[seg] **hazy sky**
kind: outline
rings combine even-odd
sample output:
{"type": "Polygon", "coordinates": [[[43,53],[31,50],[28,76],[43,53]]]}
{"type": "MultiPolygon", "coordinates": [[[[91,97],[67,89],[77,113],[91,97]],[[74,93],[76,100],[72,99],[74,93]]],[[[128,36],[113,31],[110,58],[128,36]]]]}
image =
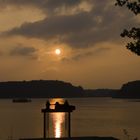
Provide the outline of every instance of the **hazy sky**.
{"type": "Polygon", "coordinates": [[[140,79],[140,57],[139,57],[132,53],[124,47],[128,40],[120,38],[121,31],[125,28],[129,28],[140,24],[140,17],[134,15],[126,9],[114,6],[116,0],[0,0],[0,81],[19,80],[46,79],[61,80],[70,82],[75,85],[80,85],[86,88],[119,88],[124,82],[140,79]],[[57,55],[54,53],[56,48],[61,49],[61,54],[57,55]]]}

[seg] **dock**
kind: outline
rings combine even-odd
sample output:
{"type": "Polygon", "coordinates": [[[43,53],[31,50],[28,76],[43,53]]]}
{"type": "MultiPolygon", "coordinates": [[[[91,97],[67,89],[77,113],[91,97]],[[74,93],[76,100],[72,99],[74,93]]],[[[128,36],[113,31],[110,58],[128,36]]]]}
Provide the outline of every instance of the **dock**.
{"type": "Polygon", "coordinates": [[[78,137],[64,138],[45,138],[47,139],[41,138],[33,138],[19,139],[20,140],[119,140],[119,139],[112,137],[100,137],[96,136],[93,136],[89,137],[78,137]]]}
{"type": "Polygon", "coordinates": [[[47,100],[45,108],[41,109],[41,111],[43,114],[43,136],[40,138],[21,138],[18,140],[120,140],[118,139],[110,136],[106,137],[92,136],[81,136],[75,137],[71,136],[71,114],[76,108],[75,106],[71,105],[69,105],[68,101],[65,101],[64,104],[59,104],[59,102],[57,102],[54,104],[52,104],[48,101],[47,100]],[[64,131],[68,131],[67,132],[68,135],[61,138],[53,138],[50,136],[49,135],[49,117],[48,117],[50,113],[59,113],[61,112],[68,113],[67,120],[69,120],[64,122],[69,124],[67,124],[68,128],[64,131]],[[51,105],[54,105],[54,108],[51,108],[51,105]]]}

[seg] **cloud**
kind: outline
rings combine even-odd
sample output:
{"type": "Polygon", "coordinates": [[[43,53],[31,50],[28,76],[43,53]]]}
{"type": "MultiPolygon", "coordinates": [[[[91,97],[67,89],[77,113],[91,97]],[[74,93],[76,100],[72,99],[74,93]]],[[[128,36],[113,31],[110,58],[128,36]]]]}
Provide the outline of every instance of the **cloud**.
{"type": "Polygon", "coordinates": [[[36,0],[0,0],[0,7],[3,8],[4,8],[10,5],[11,6],[23,7],[28,6],[33,7],[33,6],[37,7],[41,9],[45,12],[47,12],[47,14],[51,14],[51,15],[55,13],[56,10],[58,13],[58,9],[61,9],[62,7],[69,8],[77,5],[83,1],[84,0],[42,0],[44,1],[36,0]]]}
{"type": "Polygon", "coordinates": [[[38,6],[42,5],[43,7],[43,4],[45,8],[46,6],[51,8],[52,9],[54,7],[58,7],[62,5],[67,5],[65,6],[69,5],[67,6],[72,6],[80,2],[82,0],[66,0],[68,1],[64,0],[42,0],[44,1],[36,0],[0,0],[0,4],[3,5],[24,5],[24,6],[29,4],[34,5],[38,5],[38,6]]]}
{"type": "Polygon", "coordinates": [[[91,16],[86,13],[80,13],[80,14],[65,16],[56,16],[48,18],[45,19],[37,22],[31,23],[27,23],[23,24],[20,28],[15,28],[6,33],[9,35],[17,35],[19,34],[30,37],[34,37],[48,39],[57,37],[61,36],[64,37],[71,34],[82,31],[91,29],[92,25],[93,25],[92,22],[91,16]]]}
{"type": "Polygon", "coordinates": [[[35,58],[37,50],[36,49],[32,47],[27,47],[26,45],[26,47],[21,45],[16,47],[15,47],[10,51],[10,55],[13,56],[23,56],[33,58],[35,58]]]}
{"type": "MultiPolygon", "coordinates": [[[[43,20],[32,23],[24,23],[21,27],[15,28],[5,33],[7,35],[20,35],[24,36],[28,38],[37,38],[42,39],[48,41],[55,39],[56,39],[61,43],[66,44],[71,47],[76,48],[80,48],[93,47],[96,43],[103,42],[113,41],[116,42],[120,37],[119,35],[121,31],[125,26],[129,26],[133,25],[136,21],[132,21],[132,16],[129,14],[124,13],[124,14],[117,9],[114,4],[107,0],[106,1],[88,0],[88,2],[90,2],[93,7],[91,11],[85,12],[81,11],[81,12],[70,15],[59,15],[55,14],[44,19],[43,20]]],[[[71,0],[47,0],[39,3],[37,0],[28,2],[21,0],[19,3],[18,0],[13,0],[13,3],[18,4],[22,3],[23,1],[23,4],[31,3],[35,5],[39,4],[38,5],[38,7],[45,7],[46,5],[46,10],[50,10],[55,11],[54,9],[61,8],[59,7],[67,6],[71,7],[79,4],[81,2],[78,0],[75,1],[71,0]]]]}
{"type": "Polygon", "coordinates": [[[112,48],[106,47],[97,47],[93,49],[89,49],[89,50],[85,52],[86,51],[80,51],[77,53],[73,54],[73,56],[69,57],[65,57],[61,60],[65,62],[71,61],[75,60],[73,61],[78,61],[83,58],[91,57],[92,56],[96,56],[110,50],[112,48]]]}

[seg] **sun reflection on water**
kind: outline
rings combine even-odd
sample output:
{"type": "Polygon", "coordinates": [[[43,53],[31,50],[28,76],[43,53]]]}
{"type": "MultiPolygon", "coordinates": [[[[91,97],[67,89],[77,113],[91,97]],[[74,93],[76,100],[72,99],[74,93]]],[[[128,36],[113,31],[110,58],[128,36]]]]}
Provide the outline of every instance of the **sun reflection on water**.
{"type": "MultiPolygon", "coordinates": [[[[56,113],[51,113],[51,117],[53,122],[53,127],[52,125],[53,129],[54,133],[53,131],[55,138],[59,138],[62,137],[63,130],[63,126],[65,122],[65,113],[61,112],[62,113],[58,112],[56,113]]],[[[52,104],[56,104],[54,103],[59,102],[61,104],[65,103],[64,102],[64,100],[60,98],[58,99],[51,99],[50,102],[52,104]]],[[[54,106],[54,105],[52,105],[51,107],[53,110],[54,106]]]]}
{"type": "Polygon", "coordinates": [[[55,138],[60,138],[62,135],[62,124],[64,123],[65,113],[52,113],[53,124],[54,130],[54,134],[55,138]]]}

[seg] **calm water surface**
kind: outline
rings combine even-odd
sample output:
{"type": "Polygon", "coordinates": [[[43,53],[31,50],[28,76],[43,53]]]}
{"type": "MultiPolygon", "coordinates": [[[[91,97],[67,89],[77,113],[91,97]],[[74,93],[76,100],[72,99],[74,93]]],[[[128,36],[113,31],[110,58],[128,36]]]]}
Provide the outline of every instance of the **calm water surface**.
{"type": "MultiPolygon", "coordinates": [[[[76,110],[72,114],[72,136],[113,136],[122,139],[127,139],[123,132],[123,129],[126,129],[130,135],[130,137],[138,137],[140,140],[140,102],[136,102],[135,100],[127,100],[107,98],[73,98],[68,100],[70,103],[76,106],[76,110]]],[[[43,131],[43,115],[40,110],[45,107],[46,99],[33,99],[31,103],[12,103],[12,100],[0,100],[0,140],[10,139],[10,137],[15,138],[13,139],[32,137],[42,137],[43,131]]],[[[59,137],[63,135],[64,127],[63,129],[64,123],[65,114],[62,113],[58,114],[50,114],[50,124],[52,125],[52,129],[49,135],[54,135],[55,137],[59,137]]]]}

